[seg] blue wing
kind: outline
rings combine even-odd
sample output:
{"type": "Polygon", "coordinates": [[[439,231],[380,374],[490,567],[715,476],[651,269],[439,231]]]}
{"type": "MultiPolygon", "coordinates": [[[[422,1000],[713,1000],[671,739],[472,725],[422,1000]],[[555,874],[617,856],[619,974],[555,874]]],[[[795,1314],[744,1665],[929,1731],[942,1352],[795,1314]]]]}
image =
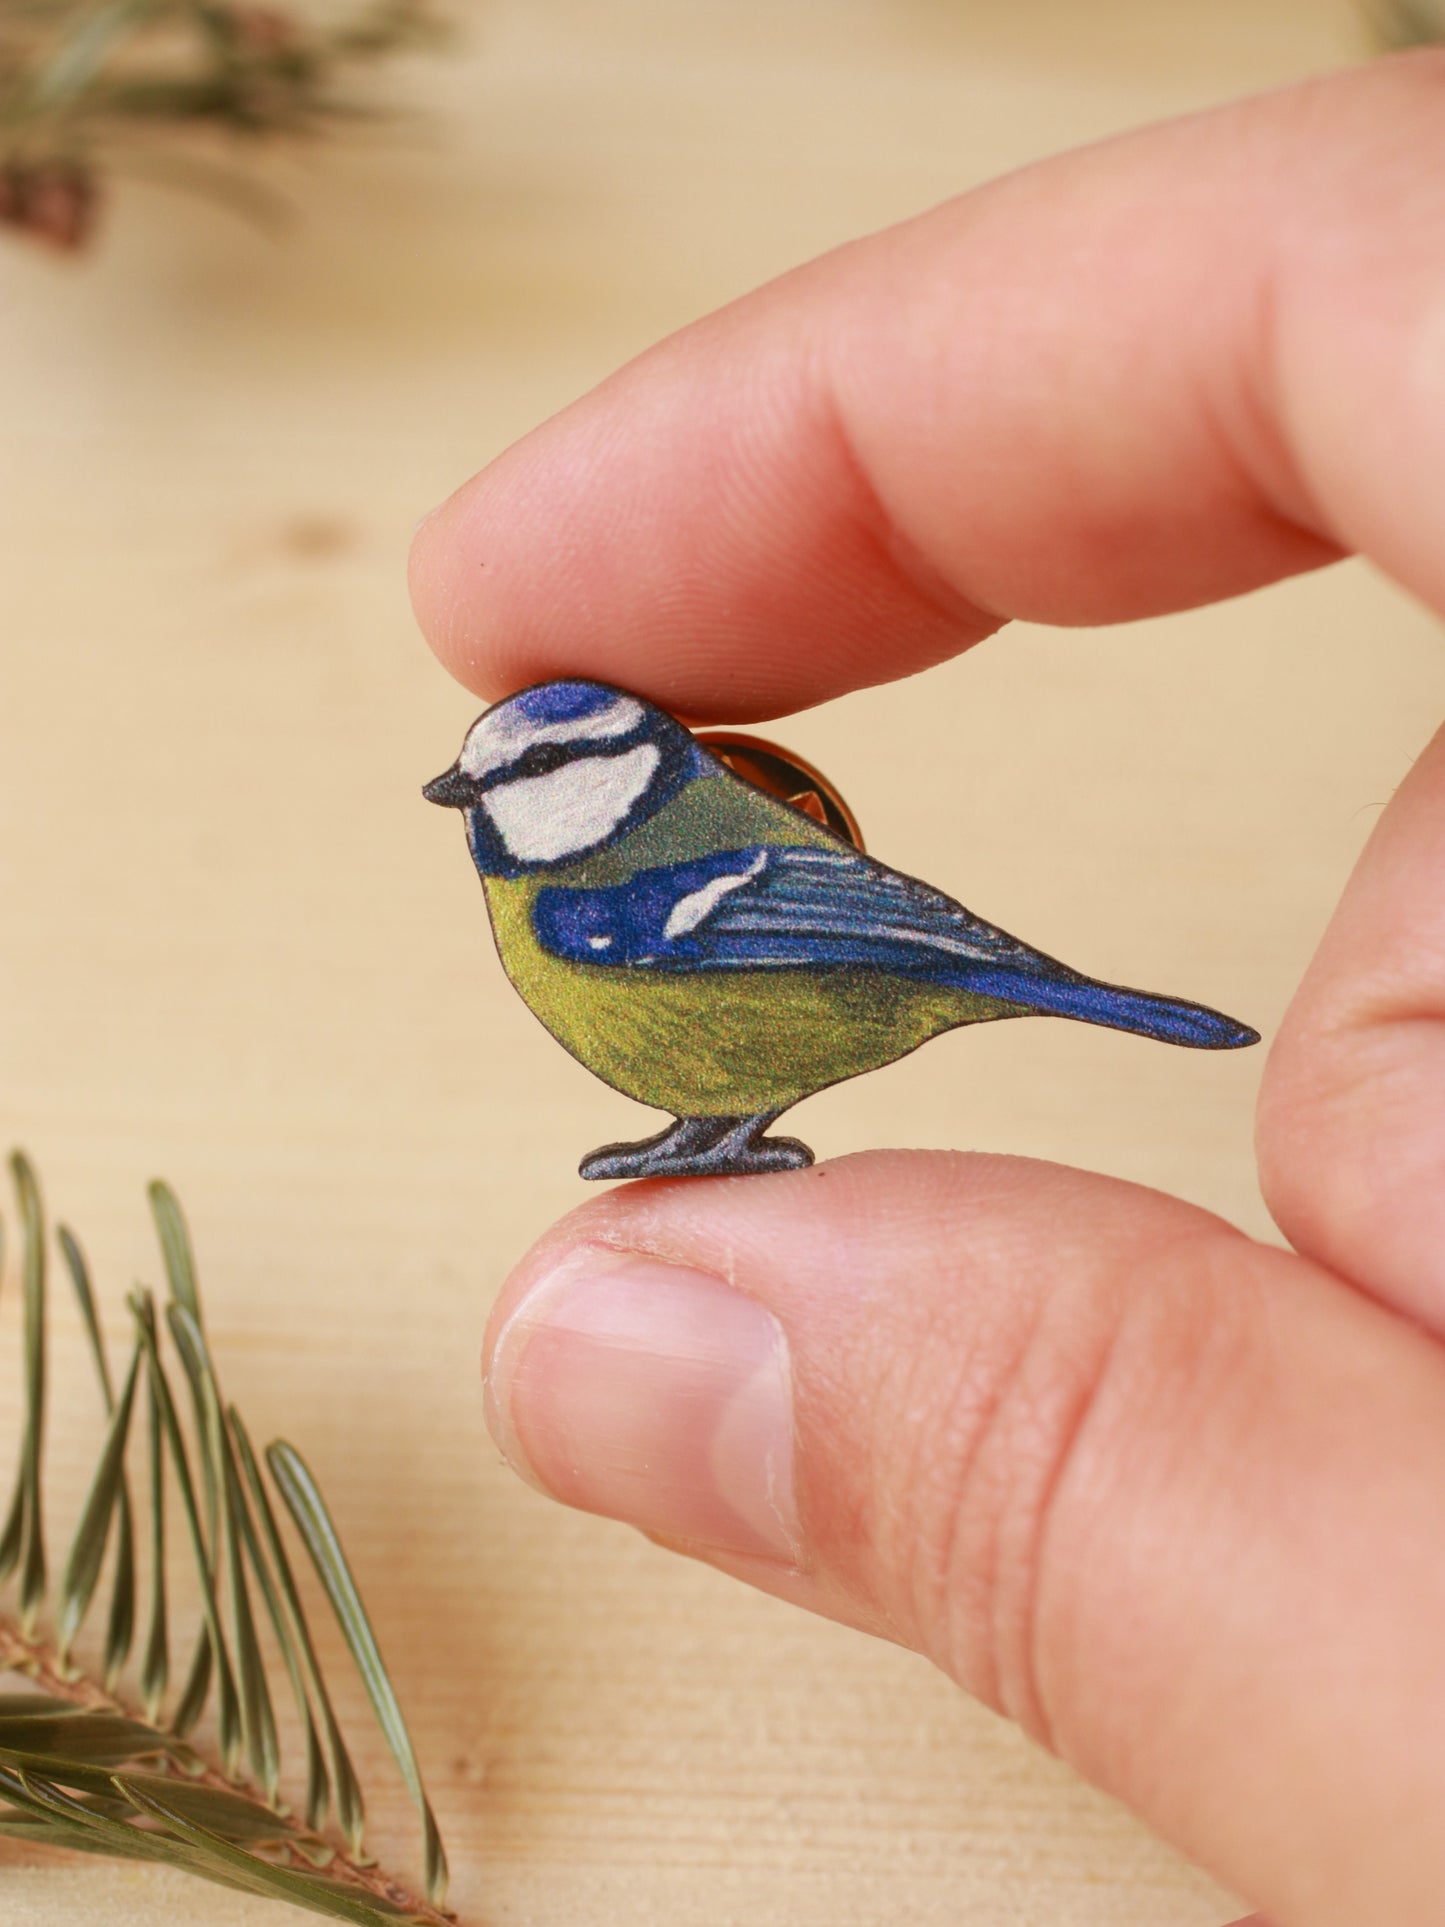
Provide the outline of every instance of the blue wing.
{"type": "Polygon", "coordinates": [[[737,970],[866,968],[1197,1047],[1224,1048],[1255,1041],[1255,1033],[1203,1007],[1095,983],[1018,941],[942,894],[851,849],[758,846],[640,871],[624,884],[594,888],[543,887],[534,901],[533,922],[538,941],[550,954],[578,964],[687,973],[737,970]]]}

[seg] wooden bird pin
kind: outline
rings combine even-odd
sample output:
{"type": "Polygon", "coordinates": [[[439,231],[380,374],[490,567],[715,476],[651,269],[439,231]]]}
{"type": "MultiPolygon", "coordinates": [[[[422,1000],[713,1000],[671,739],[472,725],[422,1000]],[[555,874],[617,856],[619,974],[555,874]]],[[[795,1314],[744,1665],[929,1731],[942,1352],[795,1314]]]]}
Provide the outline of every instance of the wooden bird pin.
{"type": "Polygon", "coordinates": [[[504,967],[523,1000],[567,1050],[612,1087],[676,1119],[652,1139],[602,1148],[582,1161],[581,1176],[597,1179],[769,1172],[811,1164],[813,1153],[799,1140],[766,1134],[778,1116],[807,1095],[897,1059],[932,1037],[962,1025],[1032,1014],[1064,1016],[1194,1048],[1231,1049],[1258,1042],[1256,1031],[1198,1004],[1104,984],[1077,973],[980,919],[949,897],[868,857],[823,822],[743,779],[656,705],[599,682],[570,679],[539,684],[492,707],[470,728],[456,763],[422,792],[432,802],[461,809],[504,967]]]}

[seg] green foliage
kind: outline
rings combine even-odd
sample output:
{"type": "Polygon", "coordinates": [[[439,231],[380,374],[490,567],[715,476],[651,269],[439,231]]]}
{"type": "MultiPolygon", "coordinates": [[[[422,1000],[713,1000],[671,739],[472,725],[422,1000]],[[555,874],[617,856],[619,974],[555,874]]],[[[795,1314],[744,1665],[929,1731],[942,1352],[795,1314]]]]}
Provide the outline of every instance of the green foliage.
{"type": "Polygon", "coordinates": [[[324,1679],[265,1477],[238,1412],[225,1404],[205,1328],[190,1237],[174,1195],[159,1182],[149,1192],[168,1284],[162,1319],[150,1292],[138,1288],[128,1300],[136,1335],[118,1392],[103,1342],[88,1268],[76,1237],[64,1226],[55,1234],[89,1341],[108,1423],[53,1599],[48,1593],[41,1510],[46,1377],[46,1228],[38,1184],[20,1153],[10,1160],[18,1203],[24,1312],[22,1431],[14,1489],[0,1541],[0,1580],[14,1578],[18,1612],[0,1612],[0,1669],[29,1679],[26,1690],[0,1693],[0,1837],[165,1865],[364,1927],[445,1921],[446,1860],[406,1726],[331,1514],[310,1471],[293,1447],[277,1441],[262,1455],[316,1573],[422,1821],[426,1900],[415,1897],[365,1859],[363,1798],[324,1679]],[[177,1494],[201,1601],[201,1623],[187,1672],[168,1719],[161,1717],[171,1675],[165,1513],[168,1488],[177,1494]],[[306,1789],[300,1818],[280,1800],[282,1765],[267,1659],[258,1634],[252,1588],[262,1603],[303,1732],[306,1789]],[[100,1589],[111,1552],[101,1682],[73,1670],[69,1657],[100,1589]],[[146,1411],[145,1533],[138,1533],[127,1464],[135,1412],[146,1411]],[[135,1676],[143,1712],[132,1712],[117,1695],[133,1643],[142,1582],[149,1604],[135,1676]],[[208,1704],[214,1709],[221,1765],[213,1768],[187,1738],[208,1704]],[[164,1356],[163,1332],[185,1379],[191,1424],[188,1438],[164,1356]],[[323,1831],[332,1812],[340,1839],[323,1831]]]}

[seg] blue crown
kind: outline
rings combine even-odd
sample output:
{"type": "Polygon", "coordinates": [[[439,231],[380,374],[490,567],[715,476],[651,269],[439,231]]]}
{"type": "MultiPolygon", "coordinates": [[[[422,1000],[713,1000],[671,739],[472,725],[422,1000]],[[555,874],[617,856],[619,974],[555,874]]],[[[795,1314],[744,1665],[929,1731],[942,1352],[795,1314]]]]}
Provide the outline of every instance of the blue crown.
{"type": "Polygon", "coordinates": [[[564,680],[546,683],[524,692],[514,699],[516,707],[528,720],[538,723],[559,723],[584,718],[605,709],[616,700],[619,692],[603,684],[582,680],[564,680]]]}

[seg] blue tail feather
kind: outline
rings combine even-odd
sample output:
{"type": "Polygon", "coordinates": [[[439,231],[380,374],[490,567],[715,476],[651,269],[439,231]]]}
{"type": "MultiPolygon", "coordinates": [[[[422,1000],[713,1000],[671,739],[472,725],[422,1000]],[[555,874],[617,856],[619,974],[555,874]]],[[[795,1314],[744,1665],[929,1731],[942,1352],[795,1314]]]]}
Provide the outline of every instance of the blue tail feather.
{"type": "Polygon", "coordinates": [[[1033,973],[1020,968],[972,966],[949,975],[959,989],[1015,1001],[1036,1012],[1064,1016],[1188,1047],[1207,1049],[1234,1049],[1259,1042],[1257,1031],[1211,1009],[1169,997],[1118,988],[1087,979],[1033,973]]]}

